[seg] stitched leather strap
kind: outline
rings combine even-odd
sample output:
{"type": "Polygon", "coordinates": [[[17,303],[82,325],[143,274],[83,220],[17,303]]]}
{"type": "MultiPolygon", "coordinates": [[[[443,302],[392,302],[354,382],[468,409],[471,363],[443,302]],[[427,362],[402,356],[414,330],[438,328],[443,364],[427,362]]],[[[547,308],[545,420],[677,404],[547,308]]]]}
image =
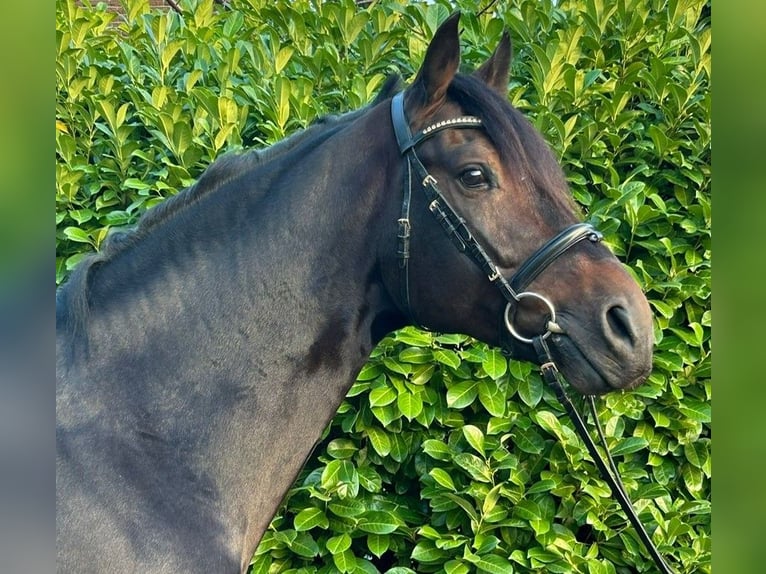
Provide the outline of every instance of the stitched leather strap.
{"type": "Polygon", "coordinates": [[[559,402],[563,405],[601,474],[609,485],[610,489],[639,536],[642,542],[662,574],[673,574],[673,570],[668,566],[637,515],[607,447],[598,420],[593,397],[589,397],[592,411],[602,445],[609,461],[609,468],[599,453],[595,444],[588,431],[585,423],[563,387],[559,379],[559,373],[546,342],[542,337],[536,337],[533,341],[533,345],[537,353],[544,379],[553,389],[559,402]]]}

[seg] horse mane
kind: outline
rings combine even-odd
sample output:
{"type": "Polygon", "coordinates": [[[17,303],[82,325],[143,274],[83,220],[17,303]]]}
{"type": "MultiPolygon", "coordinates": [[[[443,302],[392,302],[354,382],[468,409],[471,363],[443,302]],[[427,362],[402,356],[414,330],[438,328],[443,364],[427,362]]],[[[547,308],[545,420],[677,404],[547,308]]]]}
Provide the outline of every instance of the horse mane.
{"type": "Polygon", "coordinates": [[[73,332],[83,325],[89,309],[88,284],[91,271],[125,251],[138,242],[159,225],[175,216],[211,193],[239,177],[271,162],[302,145],[315,146],[344,128],[371,108],[391,97],[402,89],[402,80],[398,74],[390,74],[375,99],[365,107],[344,114],[323,116],[315,120],[310,126],[263,150],[250,150],[243,152],[230,152],[216,159],[202,174],[194,184],[146,211],[134,226],[112,229],[98,251],[80,261],[64,285],[57,289],[56,297],[62,304],[59,319],[68,323],[73,332]]]}

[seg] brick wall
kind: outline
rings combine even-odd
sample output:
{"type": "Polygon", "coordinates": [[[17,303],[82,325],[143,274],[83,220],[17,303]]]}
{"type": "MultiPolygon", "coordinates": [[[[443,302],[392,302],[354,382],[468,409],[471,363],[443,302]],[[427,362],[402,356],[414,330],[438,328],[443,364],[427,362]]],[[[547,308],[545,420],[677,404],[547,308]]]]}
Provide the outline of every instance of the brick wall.
{"type": "MultiPolygon", "coordinates": [[[[149,0],[150,6],[155,7],[168,8],[169,6],[165,0],[149,0]]],[[[106,4],[111,8],[118,11],[121,11],[121,5],[119,0],[106,0],[106,4]]]]}
{"type": "MultiPolygon", "coordinates": [[[[166,9],[171,7],[166,0],[149,0],[150,6],[154,8],[162,8],[166,9]]],[[[119,0],[104,0],[109,7],[114,10],[121,11],[121,5],[119,0]]],[[[226,1],[214,0],[220,4],[226,4],[226,1]]],[[[95,2],[96,0],[91,0],[95,2]]],[[[175,1],[178,3],[178,0],[175,1]]]]}

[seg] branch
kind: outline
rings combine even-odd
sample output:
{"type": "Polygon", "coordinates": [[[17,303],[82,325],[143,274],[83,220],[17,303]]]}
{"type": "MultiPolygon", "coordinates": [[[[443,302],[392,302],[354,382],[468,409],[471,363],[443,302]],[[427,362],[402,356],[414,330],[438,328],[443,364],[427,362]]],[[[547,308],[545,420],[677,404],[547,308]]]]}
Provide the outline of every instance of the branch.
{"type": "Polygon", "coordinates": [[[497,1],[498,0],[491,0],[489,4],[484,8],[477,13],[476,15],[477,19],[479,17],[488,11],[497,1]]]}
{"type": "MultiPolygon", "coordinates": [[[[182,14],[182,11],[176,0],[166,0],[166,3],[175,11],[180,14],[182,14]]],[[[214,3],[219,4],[225,8],[229,8],[228,0],[214,0],[214,3]]]]}
{"type": "Polygon", "coordinates": [[[182,14],[182,11],[178,5],[175,0],[166,0],[166,3],[175,11],[180,14],[182,14]]]}

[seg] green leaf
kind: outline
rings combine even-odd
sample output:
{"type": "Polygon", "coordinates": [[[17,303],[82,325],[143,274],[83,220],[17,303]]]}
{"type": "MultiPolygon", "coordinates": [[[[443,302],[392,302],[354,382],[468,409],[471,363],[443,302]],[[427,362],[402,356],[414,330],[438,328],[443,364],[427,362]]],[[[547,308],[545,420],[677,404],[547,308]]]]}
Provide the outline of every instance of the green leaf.
{"type": "Polygon", "coordinates": [[[339,459],[346,459],[351,458],[358,449],[356,445],[352,440],[346,439],[335,439],[328,444],[327,449],[328,454],[334,458],[339,459]]]}
{"type": "Polygon", "coordinates": [[[426,385],[431,379],[436,370],[436,365],[432,363],[424,365],[420,365],[413,368],[410,378],[410,383],[417,385],[426,385]]]}
{"type": "Polygon", "coordinates": [[[372,407],[380,407],[388,405],[397,400],[397,395],[395,390],[391,387],[386,385],[375,388],[369,393],[369,402],[372,407]]]}
{"type": "Polygon", "coordinates": [[[498,555],[491,554],[489,555],[482,556],[474,563],[480,572],[485,572],[489,574],[513,574],[514,570],[510,562],[498,555]]]}
{"type": "Polygon", "coordinates": [[[402,350],[399,354],[399,360],[402,362],[416,364],[426,364],[433,361],[433,354],[430,349],[421,347],[409,347],[402,350]]]}
{"type": "Polygon", "coordinates": [[[602,561],[594,560],[590,560],[587,562],[588,570],[588,574],[615,574],[615,570],[612,565],[602,561]]]}
{"type": "Polygon", "coordinates": [[[405,327],[394,334],[396,341],[412,346],[423,347],[430,347],[433,342],[433,334],[428,332],[419,330],[413,327],[405,327]]]}
{"type": "Polygon", "coordinates": [[[453,346],[458,346],[464,344],[469,339],[466,335],[454,334],[440,334],[435,336],[434,339],[437,343],[444,345],[453,346]]]}
{"type": "Polygon", "coordinates": [[[122,183],[126,188],[140,190],[138,191],[144,190],[148,190],[152,189],[152,185],[139,179],[135,178],[128,178],[122,183]]]}
{"type": "Polygon", "coordinates": [[[701,470],[688,464],[687,464],[683,466],[681,474],[687,489],[694,495],[698,496],[703,487],[704,476],[701,470]]]}
{"type": "Polygon", "coordinates": [[[557,437],[561,442],[564,437],[564,432],[561,423],[553,412],[545,410],[541,410],[533,413],[532,416],[535,421],[545,430],[557,437]]]}
{"type": "Polygon", "coordinates": [[[431,439],[423,441],[422,447],[425,453],[437,460],[446,461],[450,460],[452,456],[452,452],[448,445],[439,440],[431,439]]]}
{"type": "Polygon", "coordinates": [[[505,394],[493,383],[489,383],[485,381],[478,382],[478,396],[481,403],[488,412],[495,417],[500,417],[504,416],[506,407],[505,400],[505,394]]]}
{"type": "Polygon", "coordinates": [[[675,307],[668,304],[662,301],[650,300],[649,302],[661,315],[667,319],[672,318],[675,313],[675,307]]]}
{"type": "Polygon", "coordinates": [[[412,370],[412,365],[408,363],[404,363],[397,360],[389,357],[385,357],[381,360],[386,368],[393,373],[396,373],[407,377],[411,374],[412,370]]]}
{"type": "Polygon", "coordinates": [[[628,437],[619,440],[619,442],[612,448],[612,456],[618,456],[635,452],[648,448],[648,441],[642,437],[628,437]]]}
{"type": "Polygon", "coordinates": [[[368,381],[376,379],[383,371],[382,367],[379,363],[367,362],[362,368],[360,372],[357,376],[357,381],[368,381]]]}
{"type": "Polygon", "coordinates": [[[481,430],[477,427],[473,425],[465,425],[462,429],[463,434],[467,441],[480,455],[484,456],[484,436],[481,430]]]}
{"type": "Polygon", "coordinates": [[[552,479],[542,479],[534,484],[534,485],[527,490],[527,495],[535,494],[542,492],[547,492],[551,490],[557,486],[557,482],[552,479]]]}
{"type": "Polygon", "coordinates": [[[286,124],[290,114],[290,106],[291,84],[290,80],[284,76],[278,76],[275,81],[275,90],[277,104],[276,115],[278,125],[283,129],[286,124]]]}
{"type": "Polygon", "coordinates": [[[420,540],[415,546],[411,554],[411,559],[424,564],[438,563],[442,561],[446,553],[442,550],[436,547],[432,541],[428,540],[420,540]]]}
{"type": "Polygon", "coordinates": [[[358,476],[353,464],[346,460],[332,460],[324,469],[321,476],[321,485],[324,490],[333,490],[343,486],[347,485],[353,488],[354,483],[358,485],[358,476]]]}
{"type": "Polygon", "coordinates": [[[289,61],[293,54],[295,50],[292,46],[284,46],[278,52],[274,59],[275,74],[280,74],[289,61]]]}
{"type": "Polygon", "coordinates": [[[317,527],[325,529],[329,526],[329,522],[325,514],[321,509],[314,507],[310,507],[305,509],[304,509],[297,514],[294,521],[295,530],[300,531],[305,531],[317,527]]]}
{"type": "Polygon", "coordinates": [[[500,491],[505,486],[501,483],[493,487],[487,494],[482,504],[482,514],[486,519],[486,515],[490,514],[495,508],[500,496],[500,491]]]}
{"type": "Polygon", "coordinates": [[[320,554],[320,549],[317,543],[309,533],[303,532],[299,532],[295,539],[290,545],[291,550],[300,556],[307,558],[312,558],[320,554]]]}
{"type": "Polygon", "coordinates": [[[285,529],[274,532],[274,539],[283,545],[278,547],[283,547],[288,546],[294,542],[299,534],[296,530],[292,529],[285,529]]]}
{"type": "Polygon", "coordinates": [[[388,535],[372,534],[367,535],[367,546],[372,554],[379,558],[390,548],[390,538],[388,535]]]}
{"type": "Polygon", "coordinates": [[[475,509],[471,503],[462,497],[457,494],[451,493],[443,493],[444,497],[450,500],[458,505],[469,517],[473,523],[478,524],[480,521],[475,509]]]}
{"type": "Polygon", "coordinates": [[[478,394],[477,383],[474,381],[464,381],[451,387],[447,392],[447,404],[450,408],[459,409],[464,408],[474,402],[478,394]]]}
{"type": "Polygon", "coordinates": [[[545,440],[533,426],[525,429],[520,428],[514,429],[513,436],[513,442],[514,446],[527,453],[534,454],[540,454],[545,448],[545,440]]]}
{"type": "Polygon", "coordinates": [[[73,227],[66,227],[63,231],[65,237],[72,241],[84,243],[93,244],[92,240],[88,233],[83,230],[79,228],[73,227]]]}
{"type": "Polygon", "coordinates": [[[532,371],[532,367],[531,363],[515,360],[510,362],[510,369],[511,373],[515,379],[522,380],[528,377],[532,371]]]}
{"type": "Polygon", "coordinates": [[[81,225],[89,221],[94,217],[95,213],[90,209],[82,209],[74,210],[68,210],[68,215],[73,219],[80,225],[81,225]]]}
{"type": "Polygon", "coordinates": [[[526,405],[532,408],[536,407],[542,398],[543,392],[543,383],[540,377],[530,375],[520,381],[518,387],[518,392],[519,396],[526,405]]]}
{"type": "Polygon", "coordinates": [[[382,488],[382,481],[381,477],[375,469],[368,466],[360,466],[357,470],[360,484],[366,491],[373,493],[380,492],[382,488]]]}
{"type": "Polygon", "coordinates": [[[380,422],[385,428],[401,417],[401,413],[396,405],[388,405],[384,407],[372,407],[372,413],[380,422]]]}
{"type": "Polygon", "coordinates": [[[352,573],[356,568],[356,558],[351,550],[349,549],[336,554],[334,552],[332,555],[333,562],[340,572],[345,573],[352,573]]]}
{"type": "Polygon", "coordinates": [[[678,405],[678,408],[684,415],[693,420],[703,423],[707,423],[711,422],[711,404],[689,399],[678,405]]]}
{"type": "Polygon", "coordinates": [[[513,507],[513,516],[529,521],[537,521],[543,518],[538,504],[531,500],[526,499],[520,501],[513,507]]]}
{"type": "Polygon", "coordinates": [[[403,392],[398,395],[397,400],[397,405],[402,414],[410,421],[418,416],[423,411],[423,403],[419,394],[415,394],[408,392],[403,392]]]}
{"type": "Polygon", "coordinates": [[[456,560],[449,560],[444,565],[444,569],[446,574],[468,574],[470,571],[469,567],[462,563],[456,560]]]}
{"type": "Polygon", "coordinates": [[[492,482],[492,472],[484,461],[475,455],[468,453],[460,453],[454,456],[454,463],[464,470],[475,480],[483,482],[492,482]]]}
{"type": "Polygon", "coordinates": [[[249,573],[256,574],[268,574],[270,568],[272,564],[272,559],[270,555],[264,554],[265,555],[258,556],[252,563],[248,571],[249,573]]]}
{"type": "Polygon", "coordinates": [[[344,533],[343,534],[329,538],[326,542],[326,547],[332,554],[336,554],[341,553],[349,549],[351,545],[351,538],[348,534],[344,533]]]}
{"type": "Polygon", "coordinates": [[[398,523],[394,516],[388,512],[382,511],[369,511],[361,518],[358,524],[358,528],[363,531],[368,533],[382,535],[389,534],[395,531],[398,527],[398,523]]]}
{"type": "Polygon", "coordinates": [[[648,410],[654,420],[655,427],[666,427],[666,428],[670,426],[670,419],[666,413],[658,407],[654,405],[649,405],[648,410]]]}
{"type": "Polygon", "coordinates": [[[395,461],[400,463],[405,461],[409,454],[409,444],[400,433],[390,434],[389,438],[391,445],[390,457],[395,461]]]}
{"type": "Polygon", "coordinates": [[[708,461],[709,455],[706,442],[698,441],[692,442],[684,445],[684,455],[687,461],[695,467],[698,468],[703,469],[708,461]]]}
{"type": "Polygon", "coordinates": [[[495,380],[500,379],[507,371],[508,364],[506,358],[499,349],[490,349],[482,362],[482,367],[489,377],[495,380]]]}
{"type": "MultiPolygon", "coordinates": [[[[361,501],[353,499],[339,499],[331,501],[328,505],[328,509],[337,516],[348,518],[353,518],[365,513],[365,506],[361,501]]],[[[360,483],[361,481],[361,474],[362,469],[359,469],[360,477],[360,483]]]]}
{"type": "Polygon", "coordinates": [[[508,432],[512,426],[512,422],[509,418],[497,416],[493,416],[489,421],[487,427],[487,435],[495,435],[508,432]]]}
{"type": "Polygon", "coordinates": [[[436,482],[442,486],[454,492],[458,491],[457,490],[453,481],[451,477],[448,472],[441,468],[434,468],[429,471],[429,475],[433,477],[436,482]]]}
{"type": "Polygon", "coordinates": [[[434,349],[433,354],[434,359],[439,363],[443,364],[456,369],[460,366],[461,362],[460,358],[456,352],[446,349],[440,349],[436,348],[438,349],[434,349]]]}
{"type": "Polygon", "coordinates": [[[367,428],[367,434],[374,449],[380,456],[388,456],[391,450],[391,443],[389,438],[385,432],[375,427],[367,428]]]}

